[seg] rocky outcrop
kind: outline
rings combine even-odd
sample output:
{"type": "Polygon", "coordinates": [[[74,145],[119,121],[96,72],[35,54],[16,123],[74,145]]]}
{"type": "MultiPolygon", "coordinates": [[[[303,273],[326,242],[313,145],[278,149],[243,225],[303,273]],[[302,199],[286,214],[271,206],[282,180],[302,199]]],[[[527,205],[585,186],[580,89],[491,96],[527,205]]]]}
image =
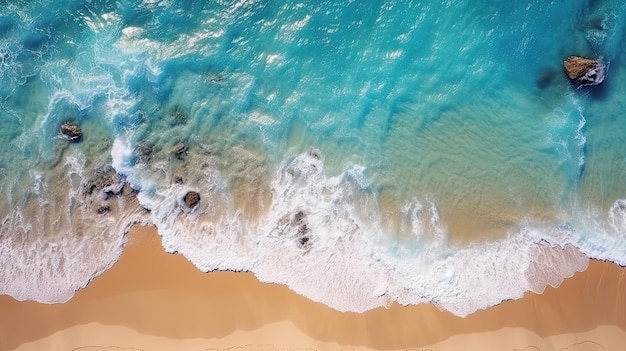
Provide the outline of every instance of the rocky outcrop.
{"type": "Polygon", "coordinates": [[[312,248],[313,240],[311,230],[308,223],[307,215],[303,210],[299,210],[292,214],[285,214],[278,222],[278,233],[282,235],[288,235],[296,239],[297,246],[307,252],[312,248]]]}
{"type": "Polygon", "coordinates": [[[136,196],[137,192],[121,175],[117,173],[111,165],[106,165],[95,170],[86,178],[82,184],[81,195],[85,205],[101,215],[116,213],[122,207],[136,203],[139,207],[136,196]]]}
{"type": "Polygon", "coordinates": [[[294,215],[291,221],[291,225],[297,228],[297,233],[296,237],[297,241],[299,247],[303,249],[310,249],[311,244],[310,237],[310,230],[308,226],[306,214],[302,211],[297,211],[294,215]]]}
{"type": "Polygon", "coordinates": [[[151,156],[153,152],[154,147],[150,144],[145,142],[141,142],[136,146],[134,151],[138,161],[138,163],[144,164],[148,164],[151,160],[151,156]]]}
{"type": "Polygon", "coordinates": [[[97,213],[99,214],[103,214],[107,213],[111,211],[111,207],[108,205],[103,205],[99,207],[98,206],[97,213]]]}
{"type": "Polygon", "coordinates": [[[60,127],[60,132],[63,137],[72,142],[78,142],[82,140],[82,132],[80,128],[77,124],[69,122],[64,122],[60,127]]]}
{"type": "Polygon", "coordinates": [[[186,159],[188,150],[187,146],[183,143],[177,143],[172,150],[172,152],[179,160],[183,160],[186,159]]]}
{"type": "Polygon", "coordinates": [[[563,61],[563,64],[567,75],[572,83],[578,86],[596,85],[601,84],[605,77],[605,65],[601,57],[596,60],[577,56],[570,56],[563,61]]]}
{"type": "Polygon", "coordinates": [[[192,191],[188,191],[190,192],[187,192],[183,199],[185,204],[188,208],[191,208],[195,206],[199,203],[200,199],[200,197],[199,193],[192,191]]]}
{"type": "Polygon", "coordinates": [[[85,193],[90,195],[98,193],[103,194],[105,198],[121,194],[126,183],[118,173],[112,167],[108,166],[95,171],[94,175],[85,183],[84,188],[85,193]]]}

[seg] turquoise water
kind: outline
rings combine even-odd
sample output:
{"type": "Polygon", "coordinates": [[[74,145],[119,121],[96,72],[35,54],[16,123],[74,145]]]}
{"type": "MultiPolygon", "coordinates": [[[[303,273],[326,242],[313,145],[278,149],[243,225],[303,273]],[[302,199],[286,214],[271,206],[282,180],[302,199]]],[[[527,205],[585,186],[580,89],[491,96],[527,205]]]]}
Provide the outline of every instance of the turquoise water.
{"type": "Polygon", "coordinates": [[[80,2],[42,1],[0,1],[0,141],[5,147],[0,155],[0,253],[0,293],[47,302],[63,301],[115,262],[121,251],[125,231],[135,222],[156,225],[167,250],[180,252],[202,270],[252,270],[261,280],[287,284],[297,292],[341,310],[361,311],[395,301],[402,303],[433,302],[461,316],[560,281],[586,266],[587,257],[626,263],[626,134],[621,120],[626,102],[624,77],[626,6],[619,1],[572,1],[567,3],[482,1],[325,1],[309,3],[286,1],[119,1],[80,2]],[[607,77],[599,86],[576,88],[567,80],[561,61],[572,54],[605,60],[607,77]],[[70,143],[59,135],[59,126],[67,121],[79,124],[83,132],[82,142],[70,143]],[[197,206],[188,209],[183,198],[191,190],[202,197],[197,206]],[[173,151],[181,142],[187,151],[179,156],[173,151]]]}

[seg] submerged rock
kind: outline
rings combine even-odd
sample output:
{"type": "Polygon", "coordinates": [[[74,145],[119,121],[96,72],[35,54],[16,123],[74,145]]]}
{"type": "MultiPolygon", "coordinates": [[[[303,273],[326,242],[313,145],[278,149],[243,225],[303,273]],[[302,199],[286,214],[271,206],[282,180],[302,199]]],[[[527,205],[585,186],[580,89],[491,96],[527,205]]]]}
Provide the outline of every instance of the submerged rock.
{"type": "Polygon", "coordinates": [[[150,162],[151,161],[151,157],[154,148],[153,145],[143,142],[141,143],[140,143],[136,146],[134,151],[139,163],[146,164],[150,162]]]}
{"type": "Polygon", "coordinates": [[[297,228],[296,238],[299,247],[306,250],[310,249],[312,244],[310,234],[311,230],[309,228],[306,214],[302,211],[297,211],[294,215],[291,221],[291,225],[297,228]]]}
{"type": "Polygon", "coordinates": [[[184,183],[184,179],[182,175],[179,174],[175,174],[173,177],[173,182],[176,184],[182,184],[184,183]]]}
{"type": "Polygon", "coordinates": [[[80,128],[77,124],[69,122],[66,122],[61,125],[60,130],[61,135],[68,140],[72,142],[79,142],[82,138],[82,132],[80,128]]]}
{"type": "Polygon", "coordinates": [[[190,191],[185,195],[183,200],[184,200],[185,205],[189,208],[191,208],[198,204],[199,200],[200,202],[200,197],[199,193],[192,191],[190,191]]]}
{"type": "Polygon", "coordinates": [[[311,245],[310,240],[311,239],[307,236],[303,236],[298,239],[298,241],[299,247],[303,249],[309,249],[311,245]]]}
{"type": "Polygon", "coordinates": [[[183,143],[179,143],[175,145],[172,151],[172,153],[180,160],[184,160],[187,156],[188,147],[183,143]]]}
{"type": "Polygon", "coordinates": [[[127,184],[117,172],[110,166],[95,170],[94,175],[84,184],[85,193],[91,195],[95,193],[101,193],[108,197],[121,194],[126,184],[127,184]]]}
{"type": "Polygon", "coordinates": [[[300,226],[301,225],[306,224],[306,215],[303,211],[299,211],[294,214],[292,222],[292,225],[296,226],[300,226]]]}
{"type": "Polygon", "coordinates": [[[111,211],[111,207],[108,205],[102,205],[104,206],[100,206],[97,210],[98,214],[103,214],[107,213],[111,211]]]}
{"type": "Polygon", "coordinates": [[[536,80],[536,86],[541,89],[545,89],[551,85],[554,81],[556,77],[556,73],[554,70],[548,69],[543,69],[538,76],[536,80]]]}
{"type": "Polygon", "coordinates": [[[103,215],[110,213],[118,213],[118,209],[129,208],[125,206],[140,206],[136,197],[137,191],[119,174],[115,170],[111,165],[106,165],[94,170],[89,176],[85,178],[81,185],[81,203],[92,211],[98,214],[103,215]]]}
{"type": "Polygon", "coordinates": [[[578,86],[597,85],[603,82],[605,75],[605,65],[601,57],[596,60],[577,56],[568,56],[563,62],[566,73],[569,79],[578,86]]]}

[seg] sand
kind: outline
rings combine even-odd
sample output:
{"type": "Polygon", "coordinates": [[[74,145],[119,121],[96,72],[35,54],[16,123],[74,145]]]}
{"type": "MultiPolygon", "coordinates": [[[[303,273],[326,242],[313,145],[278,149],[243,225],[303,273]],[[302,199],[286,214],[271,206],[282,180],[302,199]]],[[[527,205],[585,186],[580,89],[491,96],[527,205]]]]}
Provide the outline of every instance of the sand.
{"type": "Polygon", "coordinates": [[[460,319],[429,304],[375,309],[364,314],[342,313],[302,297],[281,285],[260,283],[251,273],[217,272],[203,274],[182,256],[164,253],[155,229],[150,227],[135,227],[129,236],[129,243],[118,263],[79,292],[66,304],[45,305],[29,301],[19,302],[7,296],[0,296],[0,350],[78,350],[82,351],[145,350],[359,350],[526,350],[530,351],[567,350],[572,351],[595,350],[626,350],[626,269],[607,262],[592,261],[586,271],[566,280],[557,288],[548,287],[542,295],[528,293],[520,300],[504,302],[497,306],[460,319]]]}

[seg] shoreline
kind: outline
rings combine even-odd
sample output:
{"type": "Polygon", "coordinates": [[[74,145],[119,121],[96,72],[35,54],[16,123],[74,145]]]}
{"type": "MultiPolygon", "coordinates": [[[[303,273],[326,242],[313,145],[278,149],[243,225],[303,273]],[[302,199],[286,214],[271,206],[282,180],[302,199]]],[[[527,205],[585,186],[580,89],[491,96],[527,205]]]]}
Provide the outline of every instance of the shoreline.
{"type": "MultiPolygon", "coordinates": [[[[402,306],[395,303],[387,309],[379,308],[361,314],[337,311],[299,295],[283,285],[260,283],[251,272],[201,272],[182,256],[164,252],[156,228],[134,226],[127,238],[127,244],[122,255],[117,263],[64,304],[47,305],[29,301],[19,302],[8,296],[0,296],[0,351],[48,349],[68,350],[93,346],[138,347],[145,350],[161,350],[164,343],[180,349],[226,348],[253,345],[283,349],[305,348],[322,349],[339,349],[346,348],[372,350],[433,348],[437,350],[452,350],[454,344],[514,350],[533,345],[543,345],[540,350],[563,349],[580,342],[594,342],[607,349],[626,349],[626,268],[610,263],[591,260],[588,269],[567,279],[557,288],[547,287],[543,294],[526,293],[522,299],[505,301],[498,305],[461,318],[430,304],[402,306]],[[95,344],[96,340],[109,340],[110,344],[95,344]],[[134,335],[135,343],[129,344],[130,335],[134,335]]],[[[589,344],[582,349],[596,350],[589,344]]]]}

